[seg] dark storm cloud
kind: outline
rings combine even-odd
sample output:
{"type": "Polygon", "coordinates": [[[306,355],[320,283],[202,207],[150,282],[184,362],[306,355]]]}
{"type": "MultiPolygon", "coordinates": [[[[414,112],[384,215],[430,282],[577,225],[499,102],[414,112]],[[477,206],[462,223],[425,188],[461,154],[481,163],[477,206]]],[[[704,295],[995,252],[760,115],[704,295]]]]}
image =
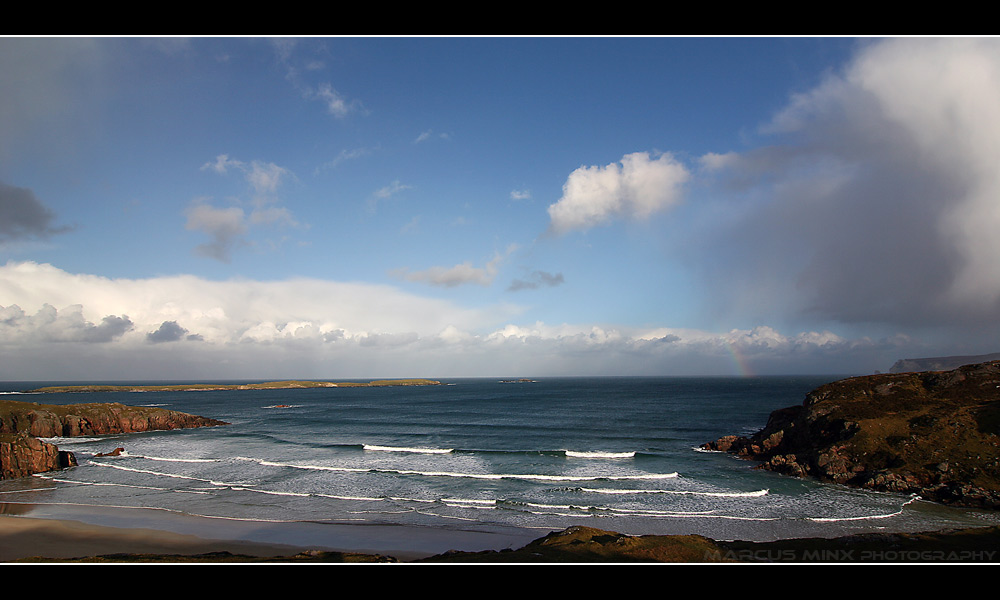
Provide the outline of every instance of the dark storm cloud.
{"type": "Polygon", "coordinates": [[[82,329],[79,335],[79,341],[97,343],[105,343],[110,342],[120,337],[133,328],[133,324],[128,317],[122,317],[110,315],[103,318],[100,324],[96,325],[88,325],[82,329]]]}
{"type": "Polygon", "coordinates": [[[128,316],[107,315],[97,325],[84,318],[81,306],[77,305],[58,310],[49,304],[45,304],[33,315],[29,315],[17,305],[0,306],[0,339],[5,342],[21,343],[48,342],[65,342],[106,343],[114,341],[133,329],[134,325],[128,316]]]}
{"type": "Polygon", "coordinates": [[[188,330],[182,327],[175,321],[164,321],[156,331],[147,333],[146,338],[149,343],[158,343],[178,341],[183,339],[188,330]]]}
{"type": "Polygon", "coordinates": [[[722,193],[710,200],[721,217],[712,233],[702,236],[700,261],[706,280],[718,288],[716,297],[758,319],[773,309],[793,311],[805,317],[856,324],[925,325],[960,324],[1000,319],[1000,204],[1000,179],[995,175],[1000,152],[1000,39],[900,39],[866,44],[849,67],[810,92],[795,97],[765,131],[773,145],[748,152],[705,156],[706,173],[718,174],[722,193]]]}
{"type": "Polygon", "coordinates": [[[40,202],[30,189],[11,186],[0,181],[0,242],[36,238],[43,238],[53,234],[65,231],[66,227],[54,227],[55,214],[40,202]]]}

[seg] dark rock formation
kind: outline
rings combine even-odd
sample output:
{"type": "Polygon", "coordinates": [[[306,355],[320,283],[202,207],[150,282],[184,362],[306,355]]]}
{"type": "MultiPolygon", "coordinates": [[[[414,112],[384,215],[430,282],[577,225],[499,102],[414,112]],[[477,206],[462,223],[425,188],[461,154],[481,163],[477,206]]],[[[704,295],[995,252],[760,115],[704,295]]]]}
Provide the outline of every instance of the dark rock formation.
{"type": "Polygon", "coordinates": [[[115,457],[120,456],[121,452],[123,452],[125,448],[119,447],[112,451],[101,453],[97,453],[93,456],[98,457],[115,457]]]}
{"type": "Polygon", "coordinates": [[[75,457],[70,452],[60,452],[56,446],[36,439],[40,437],[68,437],[84,435],[102,435],[225,425],[222,421],[159,408],[126,406],[118,403],[94,403],[67,405],[47,405],[28,402],[2,401],[0,405],[0,478],[19,477],[76,465],[75,457]]]}
{"type": "Polygon", "coordinates": [[[582,526],[574,526],[562,531],[553,532],[517,550],[470,552],[453,551],[414,562],[503,563],[507,562],[528,563],[692,562],[730,562],[723,555],[722,548],[708,538],[696,535],[654,535],[634,536],[582,526]]]}
{"type": "Polygon", "coordinates": [[[959,506],[999,509],[1000,501],[1000,360],[963,366],[955,370],[873,375],[851,378],[824,385],[808,393],[802,405],[773,411],[764,429],[749,437],[727,436],[703,445],[707,449],[729,452],[762,463],[757,467],[791,475],[883,491],[918,494],[921,498],[959,506]]]}
{"type": "Polygon", "coordinates": [[[999,557],[1000,527],[990,527],[918,533],[870,533],[831,538],[786,539],[767,542],[733,541],[718,541],[695,535],[651,535],[633,536],[586,527],[575,526],[562,531],[553,532],[518,549],[496,551],[464,552],[454,551],[414,561],[422,563],[632,563],[647,562],[672,563],[878,563],[994,563],[999,557]]]}

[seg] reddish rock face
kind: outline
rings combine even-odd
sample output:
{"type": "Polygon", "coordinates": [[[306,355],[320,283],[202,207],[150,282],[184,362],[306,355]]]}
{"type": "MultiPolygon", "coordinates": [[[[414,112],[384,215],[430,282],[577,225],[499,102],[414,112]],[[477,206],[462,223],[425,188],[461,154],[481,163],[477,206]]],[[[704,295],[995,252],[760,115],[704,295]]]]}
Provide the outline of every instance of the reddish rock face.
{"type": "Polygon", "coordinates": [[[54,445],[24,434],[0,434],[0,479],[6,479],[26,476],[36,473],[56,470],[77,465],[74,455],[69,452],[62,452],[54,445]]]}
{"type": "Polygon", "coordinates": [[[0,404],[0,479],[25,476],[77,465],[72,453],[59,451],[57,447],[36,438],[102,435],[225,425],[222,421],[154,407],[132,407],[116,403],[95,403],[71,405],[46,405],[23,402],[5,401],[0,404]]]}
{"type": "Polygon", "coordinates": [[[0,433],[10,433],[25,432],[36,437],[71,437],[83,435],[102,435],[225,425],[222,421],[180,412],[150,407],[135,407],[114,403],[93,403],[61,406],[57,405],[37,405],[32,403],[6,402],[0,408],[0,433]]]}

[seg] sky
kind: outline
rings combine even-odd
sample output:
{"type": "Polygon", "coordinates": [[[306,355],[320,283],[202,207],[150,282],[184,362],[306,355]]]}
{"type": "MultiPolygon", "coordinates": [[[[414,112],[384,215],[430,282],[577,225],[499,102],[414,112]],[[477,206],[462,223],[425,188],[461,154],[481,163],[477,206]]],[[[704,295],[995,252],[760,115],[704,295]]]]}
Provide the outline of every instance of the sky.
{"type": "Polygon", "coordinates": [[[1000,352],[1000,60],[1000,39],[963,37],[396,37],[1,37],[0,51],[0,381],[86,381],[671,375],[861,374],[888,370],[898,358],[1000,352]]]}

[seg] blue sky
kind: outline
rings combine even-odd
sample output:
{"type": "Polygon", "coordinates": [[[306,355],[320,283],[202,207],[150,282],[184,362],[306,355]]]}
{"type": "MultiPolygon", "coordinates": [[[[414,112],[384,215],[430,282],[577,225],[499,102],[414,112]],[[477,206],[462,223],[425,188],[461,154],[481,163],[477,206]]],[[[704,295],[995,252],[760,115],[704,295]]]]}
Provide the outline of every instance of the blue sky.
{"type": "Polygon", "coordinates": [[[992,235],[1000,221],[994,182],[1000,109],[1000,47],[995,39],[622,37],[7,38],[0,38],[0,374],[5,380],[298,378],[815,373],[862,373],[886,369],[899,357],[993,352],[1000,301],[1000,252],[992,235]]]}

